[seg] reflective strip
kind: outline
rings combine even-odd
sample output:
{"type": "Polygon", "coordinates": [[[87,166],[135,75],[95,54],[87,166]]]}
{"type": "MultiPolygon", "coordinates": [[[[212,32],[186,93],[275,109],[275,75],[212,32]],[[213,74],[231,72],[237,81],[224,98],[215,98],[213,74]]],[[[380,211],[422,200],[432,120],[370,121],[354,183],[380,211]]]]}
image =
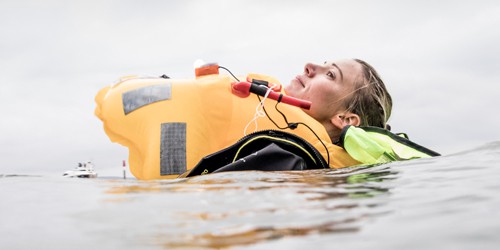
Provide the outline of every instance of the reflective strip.
{"type": "Polygon", "coordinates": [[[171,83],[167,83],[165,84],[153,85],[140,88],[125,92],[122,96],[123,102],[123,108],[126,115],[134,111],[139,108],[152,103],[164,100],[167,100],[171,98],[171,83]]]}
{"type": "Polygon", "coordinates": [[[160,160],[160,175],[164,175],[181,174],[185,172],[187,168],[186,165],[186,123],[162,123],[161,126],[161,137],[160,160]]]}

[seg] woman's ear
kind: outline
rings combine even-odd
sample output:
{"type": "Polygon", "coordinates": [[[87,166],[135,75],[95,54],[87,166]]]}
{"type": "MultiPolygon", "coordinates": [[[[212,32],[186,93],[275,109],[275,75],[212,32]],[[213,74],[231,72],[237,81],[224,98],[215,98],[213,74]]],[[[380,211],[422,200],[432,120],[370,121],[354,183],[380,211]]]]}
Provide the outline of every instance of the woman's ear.
{"type": "Polygon", "coordinates": [[[341,130],[346,126],[349,125],[355,126],[359,126],[361,122],[360,117],[356,114],[350,112],[346,112],[344,113],[338,114],[334,116],[331,120],[331,123],[337,128],[341,130]]]}

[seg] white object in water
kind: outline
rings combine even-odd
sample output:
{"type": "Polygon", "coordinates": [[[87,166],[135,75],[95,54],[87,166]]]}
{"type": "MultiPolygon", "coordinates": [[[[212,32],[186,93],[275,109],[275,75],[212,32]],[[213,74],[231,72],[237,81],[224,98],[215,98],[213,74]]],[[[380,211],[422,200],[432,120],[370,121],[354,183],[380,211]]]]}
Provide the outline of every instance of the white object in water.
{"type": "Polygon", "coordinates": [[[63,176],[68,177],[89,178],[96,178],[97,174],[94,170],[94,166],[92,162],[89,161],[85,163],[78,163],[78,166],[73,170],[66,171],[63,175],[63,176]]]}

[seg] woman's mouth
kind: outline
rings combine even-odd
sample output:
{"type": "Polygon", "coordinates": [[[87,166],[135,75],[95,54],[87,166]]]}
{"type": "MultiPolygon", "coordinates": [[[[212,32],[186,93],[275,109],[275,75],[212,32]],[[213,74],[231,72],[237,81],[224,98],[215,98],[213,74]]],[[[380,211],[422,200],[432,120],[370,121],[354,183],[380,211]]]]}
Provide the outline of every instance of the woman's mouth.
{"type": "Polygon", "coordinates": [[[302,87],[306,88],[305,87],[305,86],[301,78],[299,77],[301,76],[296,76],[295,78],[300,84],[301,86],[302,84],[302,87]]]}

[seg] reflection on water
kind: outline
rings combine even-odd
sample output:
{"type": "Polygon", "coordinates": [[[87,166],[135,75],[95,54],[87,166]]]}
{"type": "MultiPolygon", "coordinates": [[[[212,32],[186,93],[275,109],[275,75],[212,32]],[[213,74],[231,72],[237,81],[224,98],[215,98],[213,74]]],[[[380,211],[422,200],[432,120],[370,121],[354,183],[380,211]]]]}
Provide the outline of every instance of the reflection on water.
{"type": "Polygon", "coordinates": [[[202,248],[215,249],[246,245],[286,237],[322,234],[357,232],[364,220],[391,212],[384,207],[385,199],[390,193],[390,180],[396,178],[397,173],[384,166],[368,166],[339,170],[323,170],[292,172],[229,172],[178,180],[133,182],[128,185],[113,186],[106,192],[116,196],[106,202],[140,202],[144,208],[157,207],[156,202],[164,203],[163,212],[154,212],[157,220],[162,221],[151,233],[155,235],[154,240],[166,248],[202,248]]]}

